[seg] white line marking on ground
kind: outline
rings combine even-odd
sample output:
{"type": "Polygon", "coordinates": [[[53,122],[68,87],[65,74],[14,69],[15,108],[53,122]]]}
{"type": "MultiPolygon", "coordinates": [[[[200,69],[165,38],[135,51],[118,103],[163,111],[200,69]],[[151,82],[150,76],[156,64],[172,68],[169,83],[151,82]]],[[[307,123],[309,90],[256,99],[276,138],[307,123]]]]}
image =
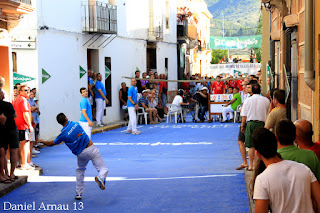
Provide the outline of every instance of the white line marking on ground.
{"type": "Polygon", "coordinates": [[[172,143],[160,142],[150,143],[140,142],[134,143],[116,142],[112,142],[110,143],[94,143],[95,145],[104,146],[109,146],[107,145],[116,146],[153,146],[166,145],[173,146],[190,145],[211,145],[214,143],[210,142],[182,142],[172,143]]]}
{"type": "MultiPolygon", "coordinates": [[[[237,174],[223,174],[219,175],[213,175],[197,176],[193,176],[173,177],[153,178],[137,178],[117,177],[107,177],[106,181],[137,181],[156,180],[165,180],[184,179],[189,179],[206,178],[225,177],[233,177],[239,175],[237,174]]],[[[32,177],[28,178],[28,182],[76,182],[76,177],[74,176],[39,176],[37,177],[32,177]]],[[[95,181],[95,177],[85,177],[84,181],[89,182],[93,182],[95,181]]]]}

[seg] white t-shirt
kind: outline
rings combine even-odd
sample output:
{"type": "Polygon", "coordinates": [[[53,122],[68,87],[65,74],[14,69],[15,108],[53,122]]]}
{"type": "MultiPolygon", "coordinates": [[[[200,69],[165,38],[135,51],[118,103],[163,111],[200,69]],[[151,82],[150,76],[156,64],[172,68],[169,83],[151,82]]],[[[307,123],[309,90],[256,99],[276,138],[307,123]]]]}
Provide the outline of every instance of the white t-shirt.
{"type": "Polygon", "coordinates": [[[247,116],[246,121],[258,120],[259,121],[265,122],[269,107],[270,103],[269,99],[265,97],[258,94],[254,94],[249,98],[246,99],[241,110],[241,116],[247,116]]]}
{"type": "Polygon", "coordinates": [[[288,160],[284,160],[277,163],[274,163],[268,166],[265,171],[258,175],[255,182],[254,193],[253,200],[268,200],[271,207],[273,213],[286,213],[301,212],[305,213],[314,212],[312,205],[311,194],[311,183],[317,181],[317,179],[309,168],[303,164],[288,160]]]}
{"type": "Polygon", "coordinates": [[[177,110],[181,109],[181,107],[180,103],[183,102],[183,98],[179,95],[176,95],[172,103],[172,108],[173,110],[177,110]]]}

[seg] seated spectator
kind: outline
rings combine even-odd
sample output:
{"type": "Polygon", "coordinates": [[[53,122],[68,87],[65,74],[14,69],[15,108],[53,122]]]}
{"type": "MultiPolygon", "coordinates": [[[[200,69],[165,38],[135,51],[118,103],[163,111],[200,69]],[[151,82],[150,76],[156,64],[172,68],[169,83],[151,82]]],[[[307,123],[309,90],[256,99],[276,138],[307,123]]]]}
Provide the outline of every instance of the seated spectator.
{"type": "Polygon", "coordinates": [[[282,159],[296,161],[296,162],[304,164],[309,167],[319,181],[320,179],[320,167],[319,160],[317,156],[313,151],[301,149],[294,146],[294,141],[296,137],[296,128],[294,124],[290,121],[288,120],[283,120],[279,121],[276,127],[276,135],[278,143],[278,148],[277,152],[281,155],[282,159]]]}
{"type": "Polygon", "coordinates": [[[163,119],[159,116],[159,110],[162,110],[162,115],[164,114],[163,111],[163,109],[158,109],[157,107],[158,103],[155,97],[154,89],[151,94],[148,94],[147,99],[149,103],[150,108],[158,110],[157,111],[156,116],[160,122],[162,122],[165,120],[163,119]]]}
{"type": "Polygon", "coordinates": [[[236,86],[233,90],[233,99],[226,103],[222,110],[222,114],[223,118],[222,123],[226,122],[227,120],[227,113],[229,113],[230,120],[232,120],[234,116],[234,111],[236,111],[239,104],[240,106],[241,102],[241,97],[239,93],[239,90],[236,86]]]}
{"type": "MultiPolygon", "coordinates": [[[[253,194],[253,198],[255,201],[255,212],[262,212],[266,213],[269,212],[269,205],[273,213],[274,212],[284,213],[303,212],[315,212],[313,208],[315,207],[319,207],[320,203],[320,186],[316,178],[309,168],[302,164],[287,160],[282,160],[277,153],[277,142],[273,133],[264,128],[257,128],[252,135],[252,140],[256,149],[256,154],[262,161],[265,168],[253,181],[254,183],[253,194]]],[[[262,168],[256,168],[257,170],[262,168]]]]}
{"type": "MultiPolygon", "coordinates": [[[[182,106],[189,106],[189,102],[185,103],[183,101],[184,90],[180,89],[179,88],[178,93],[175,97],[172,103],[172,109],[175,111],[182,110],[182,106]]],[[[183,120],[185,120],[186,114],[186,110],[183,110],[183,120]]]]}
{"type": "Polygon", "coordinates": [[[312,150],[317,156],[320,161],[320,143],[318,142],[313,142],[312,137],[313,136],[312,125],[309,121],[301,119],[294,122],[296,129],[296,137],[295,142],[298,144],[299,148],[307,150],[312,150]]]}
{"type": "Polygon", "coordinates": [[[199,115],[200,123],[204,122],[205,119],[204,118],[206,111],[208,111],[208,89],[207,87],[203,87],[201,91],[195,93],[197,94],[194,95],[194,99],[197,100],[200,105],[199,111],[199,115]]]}
{"type": "Polygon", "coordinates": [[[120,108],[124,110],[124,120],[128,121],[128,110],[127,106],[128,94],[128,87],[127,87],[125,82],[122,82],[121,84],[121,88],[119,92],[120,106],[120,108]]]}
{"type": "Polygon", "coordinates": [[[276,124],[281,120],[287,119],[286,118],[286,110],[285,95],[285,91],[283,90],[276,90],[274,93],[273,103],[276,108],[276,110],[274,110],[268,114],[266,121],[265,126],[266,129],[270,129],[275,135],[276,131],[276,124]]]}
{"type": "Polygon", "coordinates": [[[228,87],[227,92],[227,94],[233,94],[233,87],[228,87]]]}
{"type": "Polygon", "coordinates": [[[157,110],[155,108],[151,108],[147,98],[148,92],[147,90],[143,90],[142,95],[143,96],[139,99],[138,104],[139,102],[139,107],[143,107],[145,110],[145,111],[149,113],[150,120],[150,124],[156,124],[159,122],[156,122],[156,118],[157,110]]]}

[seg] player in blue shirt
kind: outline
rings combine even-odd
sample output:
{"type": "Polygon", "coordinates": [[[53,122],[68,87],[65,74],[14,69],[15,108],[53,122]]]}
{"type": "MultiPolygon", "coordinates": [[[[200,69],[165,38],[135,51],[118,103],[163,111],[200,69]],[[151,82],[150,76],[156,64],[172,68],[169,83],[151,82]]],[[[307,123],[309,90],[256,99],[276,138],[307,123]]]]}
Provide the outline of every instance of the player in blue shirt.
{"type": "Polygon", "coordinates": [[[93,124],[92,119],[92,110],[91,105],[88,99],[88,91],[86,88],[82,87],[80,90],[81,95],[82,97],[80,102],[80,106],[81,116],[79,122],[79,123],[86,133],[88,136],[90,140],[91,138],[91,133],[93,124]]]}
{"type": "Polygon", "coordinates": [[[101,83],[102,77],[102,76],[99,72],[97,75],[97,81],[95,85],[95,92],[96,110],[96,116],[97,126],[103,126],[102,122],[103,118],[103,113],[105,105],[104,101],[105,101],[107,105],[109,102],[107,98],[106,97],[106,91],[104,86],[102,82],[101,83]]]}
{"type": "Polygon", "coordinates": [[[142,133],[140,132],[142,131],[138,131],[136,127],[136,112],[134,111],[138,110],[138,106],[137,99],[138,88],[136,86],[137,82],[134,78],[132,79],[131,80],[131,86],[128,91],[128,97],[127,104],[129,116],[129,120],[128,127],[126,131],[127,134],[131,133],[135,135],[142,133]]]}
{"type": "Polygon", "coordinates": [[[68,121],[67,117],[63,113],[57,114],[57,122],[63,126],[60,135],[53,141],[45,141],[41,140],[39,141],[48,146],[58,145],[64,142],[72,152],[77,158],[78,167],[76,170],[76,194],[75,199],[79,200],[82,198],[82,194],[84,190],[84,175],[86,168],[86,166],[90,160],[99,173],[99,175],[95,177],[95,181],[99,184],[100,189],[105,190],[105,180],[108,173],[108,170],[100,154],[99,150],[93,143],[89,138],[82,128],[79,123],[70,121],[68,121]]]}

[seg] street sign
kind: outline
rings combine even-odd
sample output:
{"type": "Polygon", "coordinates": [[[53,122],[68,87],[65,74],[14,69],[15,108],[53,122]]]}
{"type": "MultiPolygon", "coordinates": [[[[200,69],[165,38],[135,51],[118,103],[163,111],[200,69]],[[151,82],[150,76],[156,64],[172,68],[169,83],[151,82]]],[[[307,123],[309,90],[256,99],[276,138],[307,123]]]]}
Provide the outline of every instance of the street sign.
{"type": "Polygon", "coordinates": [[[106,65],[105,67],[105,79],[107,79],[111,73],[111,71],[106,65]]]}
{"type": "Polygon", "coordinates": [[[16,73],[13,73],[13,84],[16,85],[17,83],[21,83],[19,84],[26,82],[34,80],[36,78],[31,77],[16,73]]]}
{"type": "Polygon", "coordinates": [[[34,42],[12,42],[11,45],[12,48],[15,49],[36,49],[36,43],[34,42]]]}
{"type": "Polygon", "coordinates": [[[86,72],[80,65],[79,67],[80,75],[80,80],[86,73],[86,72]]]}
{"type": "Polygon", "coordinates": [[[11,37],[11,41],[14,42],[18,42],[16,41],[23,42],[34,42],[36,41],[36,37],[31,35],[12,35],[11,37]]]}
{"type": "Polygon", "coordinates": [[[47,73],[43,68],[42,71],[42,83],[46,82],[51,76],[51,75],[47,73]]]}

